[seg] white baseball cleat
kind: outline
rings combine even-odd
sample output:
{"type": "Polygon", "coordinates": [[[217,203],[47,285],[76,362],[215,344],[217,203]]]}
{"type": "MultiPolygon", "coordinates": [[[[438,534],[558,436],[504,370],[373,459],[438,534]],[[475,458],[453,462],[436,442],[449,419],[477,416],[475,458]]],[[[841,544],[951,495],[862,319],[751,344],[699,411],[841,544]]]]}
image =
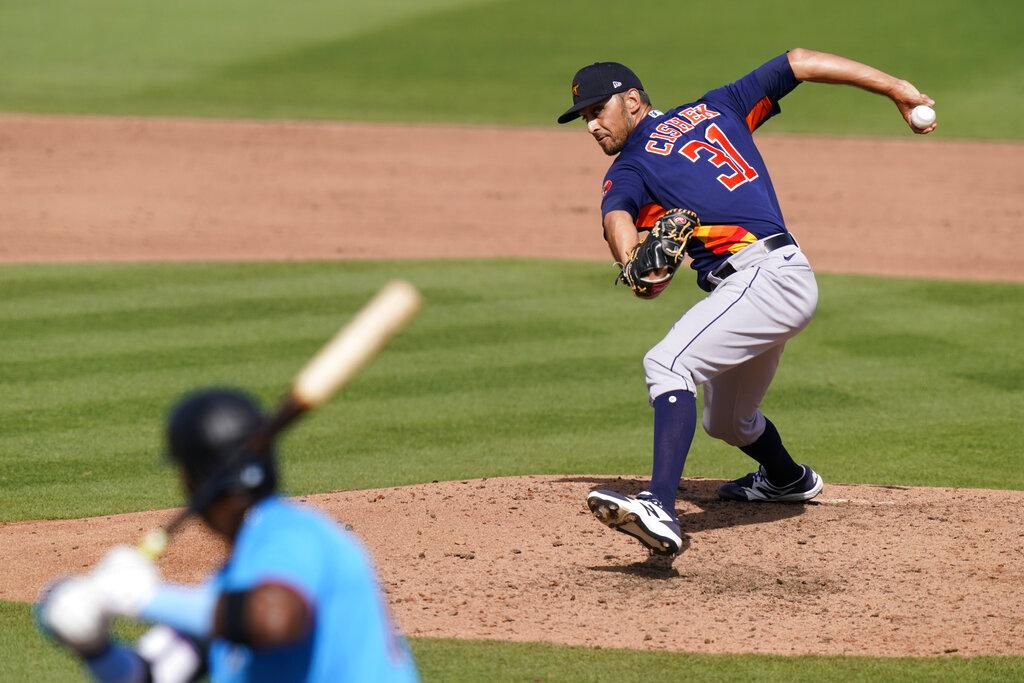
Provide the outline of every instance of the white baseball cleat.
{"type": "Polygon", "coordinates": [[[662,555],[676,555],[682,546],[682,540],[679,523],[675,516],[664,509],[659,500],[649,491],[642,492],[634,498],[606,490],[595,490],[588,495],[587,504],[597,519],[611,528],[634,537],[654,553],[662,555]]]}

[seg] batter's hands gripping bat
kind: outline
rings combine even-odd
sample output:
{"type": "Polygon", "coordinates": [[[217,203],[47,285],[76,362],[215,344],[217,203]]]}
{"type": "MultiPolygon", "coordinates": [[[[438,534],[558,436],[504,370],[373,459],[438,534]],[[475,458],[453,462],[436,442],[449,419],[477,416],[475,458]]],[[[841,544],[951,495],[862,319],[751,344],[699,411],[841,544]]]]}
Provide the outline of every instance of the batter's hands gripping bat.
{"type": "MultiPolygon", "coordinates": [[[[259,430],[246,441],[245,447],[239,449],[239,456],[264,450],[278,434],[306,412],[326,402],[384,347],[387,342],[413,319],[422,305],[422,297],[414,286],[402,280],[395,280],[386,285],[355,317],[332,337],[297,375],[288,394],[259,430]]],[[[156,528],[148,532],[139,546],[140,551],[152,559],[159,557],[164,551],[171,534],[181,526],[196,509],[202,507],[203,491],[199,490],[193,495],[191,503],[164,528],[156,528]]],[[[233,458],[228,458],[224,470],[230,468],[233,458]]]]}

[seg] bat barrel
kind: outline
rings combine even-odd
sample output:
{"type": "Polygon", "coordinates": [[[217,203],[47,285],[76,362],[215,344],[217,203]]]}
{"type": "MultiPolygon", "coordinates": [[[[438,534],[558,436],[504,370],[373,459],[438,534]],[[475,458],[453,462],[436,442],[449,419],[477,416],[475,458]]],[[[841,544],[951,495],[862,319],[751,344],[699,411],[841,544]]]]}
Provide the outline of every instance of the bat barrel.
{"type": "MultiPolygon", "coordinates": [[[[422,305],[422,297],[414,286],[404,280],[395,280],[386,285],[352,320],[334,335],[296,376],[289,395],[259,429],[226,460],[219,472],[223,474],[239,463],[246,454],[262,453],[269,449],[276,435],[308,410],[322,404],[332,396],[378,353],[386,343],[415,317],[422,305]]],[[[195,510],[208,504],[213,493],[212,487],[204,487],[195,492],[190,505],[165,528],[151,530],[139,545],[139,550],[154,560],[162,554],[170,536],[195,510]]]]}
{"type": "Polygon", "coordinates": [[[308,407],[320,405],[346,383],[400,330],[415,316],[422,304],[422,297],[414,286],[404,280],[395,280],[386,285],[349,323],[332,338],[298,375],[293,385],[292,396],[297,402],[308,407]]]}

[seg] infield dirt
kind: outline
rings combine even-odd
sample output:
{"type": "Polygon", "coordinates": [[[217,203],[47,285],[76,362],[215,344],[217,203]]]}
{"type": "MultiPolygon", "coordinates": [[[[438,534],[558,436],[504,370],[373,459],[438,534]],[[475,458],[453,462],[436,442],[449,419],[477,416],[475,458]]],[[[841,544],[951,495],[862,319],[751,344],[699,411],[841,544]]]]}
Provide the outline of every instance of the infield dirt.
{"type": "MultiPolygon", "coordinates": [[[[651,560],[635,541],[600,526],[586,511],[585,494],[596,486],[635,494],[644,484],[639,477],[555,476],[444,482],[386,490],[344,491],[306,497],[362,535],[378,561],[392,611],[409,635],[499,639],[700,652],[750,652],[883,655],[1024,654],[1024,528],[1019,524],[1024,492],[827,485],[819,498],[807,505],[742,505],[717,501],[714,480],[684,479],[679,506],[686,547],[673,561],[651,560]]],[[[0,116],[0,262],[413,258],[504,256],[608,259],[599,226],[600,183],[608,161],[581,131],[428,126],[0,116]],[[418,230],[401,241],[390,239],[395,218],[418,230]],[[491,228],[479,235],[483,215],[491,228]]],[[[1023,145],[941,141],[941,129],[928,138],[877,140],[761,136],[761,145],[791,229],[819,272],[1018,281],[1024,279],[1023,145]]],[[[168,518],[167,510],[78,520],[0,524],[4,564],[0,600],[31,600],[48,576],[87,568],[112,544],[131,539],[168,518]]],[[[171,580],[196,580],[216,563],[220,545],[193,524],[175,541],[160,567],[171,580]]]]}

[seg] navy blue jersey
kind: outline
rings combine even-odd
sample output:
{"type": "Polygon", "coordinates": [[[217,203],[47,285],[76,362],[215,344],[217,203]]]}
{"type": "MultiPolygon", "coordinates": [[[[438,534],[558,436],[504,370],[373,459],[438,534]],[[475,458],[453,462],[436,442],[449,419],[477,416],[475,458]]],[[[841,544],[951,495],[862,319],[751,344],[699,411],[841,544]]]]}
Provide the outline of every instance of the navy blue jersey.
{"type": "Polygon", "coordinates": [[[751,135],[765,121],[781,111],[777,102],[799,84],[784,53],[733,83],[711,91],[694,102],[663,112],[655,110],[638,123],[605,176],[602,214],[623,209],[633,217],[638,229],[649,228],[666,209],[685,208],[695,211],[702,223],[687,246],[692,268],[698,271],[698,284],[707,290],[706,275],[734,253],[758,239],[786,231],[780,206],[762,158],[751,135]]]}

